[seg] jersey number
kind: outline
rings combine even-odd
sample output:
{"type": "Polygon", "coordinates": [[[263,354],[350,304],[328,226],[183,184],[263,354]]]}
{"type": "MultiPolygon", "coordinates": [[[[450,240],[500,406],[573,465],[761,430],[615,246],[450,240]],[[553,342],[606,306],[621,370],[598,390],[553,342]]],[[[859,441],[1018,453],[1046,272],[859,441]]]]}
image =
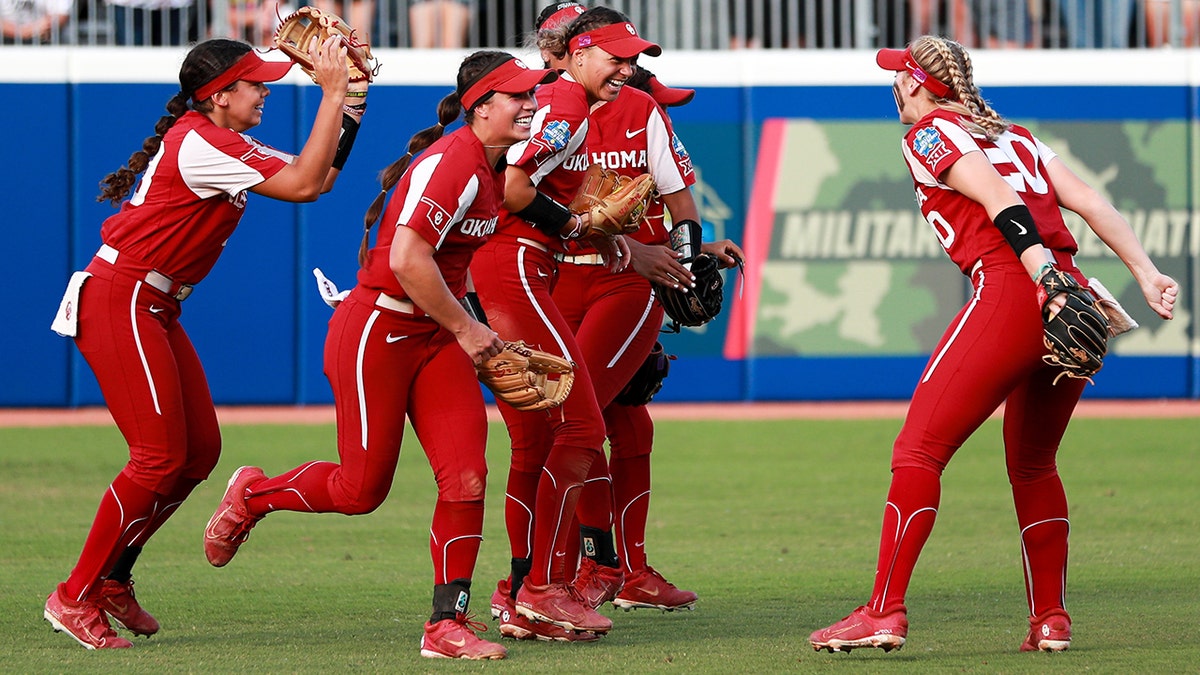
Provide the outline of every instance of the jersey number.
{"type": "Polygon", "coordinates": [[[1038,149],[1032,140],[1006,131],[994,141],[995,147],[985,149],[985,155],[1004,179],[1018,193],[1032,192],[1036,194],[1047,194],[1049,188],[1048,181],[1040,173],[1038,165],[1038,149]],[[1024,162],[1027,156],[1030,161],[1030,166],[1026,166],[1024,162]],[[1014,167],[1016,171],[1009,171],[1010,167],[1014,167]],[[1023,152],[1018,152],[1018,144],[1023,152]]]}

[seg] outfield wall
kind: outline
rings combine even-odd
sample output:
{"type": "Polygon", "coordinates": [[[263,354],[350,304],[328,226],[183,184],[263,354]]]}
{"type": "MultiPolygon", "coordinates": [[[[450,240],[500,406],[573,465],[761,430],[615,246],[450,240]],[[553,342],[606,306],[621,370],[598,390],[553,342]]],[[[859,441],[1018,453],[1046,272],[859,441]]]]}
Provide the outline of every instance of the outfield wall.
{"type": "MultiPolygon", "coordinates": [[[[727,284],[727,310],[711,325],[661,339],[669,352],[680,355],[658,401],[906,399],[940,332],[967,297],[968,287],[919,216],[898,148],[903,129],[896,120],[887,74],[876,69],[871,52],[677,52],[644,61],[665,82],[699,89],[695,102],[671,112],[701,178],[696,190],[707,236],[737,239],[748,252],[747,275],[727,284]]],[[[1196,133],[1200,54],[1179,50],[1148,52],[980,52],[975,55],[977,81],[999,112],[1030,126],[1083,176],[1104,191],[1133,224],[1156,262],[1184,286],[1175,322],[1161,322],[1146,308],[1122,264],[1075,220],[1084,272],[1102,279],[1144,327],[1115,341],[1104,370],[1086,396],[1100,398],[1200,398],[1200,344],[1196,332],[1198,258],[1196,133]]],[[[47,329],[70,271],[84,267],[99,244],[99,224],[112,208],[95,202],[98,181],[138,148],[178,86],[175,79],[182,50],[11,48],[0,51],[0,122],[11,131],[2,151],[7,187],[0,196],[0,211],[11,239],[7,279],[11,308],[0,336],[0,406],[76,406],[102,403],[91,372],[72,345],[47,329]]],[[[334,191],[312,205],[291,205],[253,195],[241,225],[214,271],[184,304],[183,321],[204,360],[216,401],[226,404],[322,404],[332,400],[320,363],[328,309],[316,294],[311,269],[319,266],[339,286],[353,283],[362,212],[378,190],[375,173],[401,153],[411,133],[434,122],[435,103],[449,90],[462,52],[391,51],[378,54],[384,66],[353,156],[334,191]]],[[[272,89],[264,122],[253,135],[284,150],[302,147],[320,92],[295,72],[272,89]]]]}

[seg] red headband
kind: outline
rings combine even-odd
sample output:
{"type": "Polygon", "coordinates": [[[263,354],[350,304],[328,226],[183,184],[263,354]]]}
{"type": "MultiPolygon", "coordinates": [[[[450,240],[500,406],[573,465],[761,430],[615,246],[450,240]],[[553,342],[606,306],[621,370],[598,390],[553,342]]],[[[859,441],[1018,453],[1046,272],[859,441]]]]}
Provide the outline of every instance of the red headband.
{"type": "Polygon", "coordinates": [[[608,25],[580,34],[571,39],[569,45],[569,52],[573,52],[578,49],[595,46],[601,47],[607,52],[619,58],[632,58],[643,53],[649,56],[658,56],[663,52],[660,46],[641,38],[632,24],[627,22],[621,22],[608,25]]]}
{"type": "Polygon", "coordinates": [[[908,71],[917,82],[939,98],[946,98],[950,91],[950,86],[932,77],[917,64],[909,49],[882,49],[877,52],[877,64],[883,69],[893,71],[908,71]]]}
{"type": "Polygon", "coordinates": [[[464,110],[471,110],[490,93],[497,92],[512,94],[518,94],[530,91],[539,84],[550,82],[557,78],[557,71],[540,69],[532,70],[516,57],[509,57],[490,70],[484,73],[459,96],[464,110]]]}
{"type": "Polygon", "coordinates": [[[293,65],[292,61],[266,61],[260,58],[256,52],[249,51],[230,67],[212,80],[198,88],[191,97],[193,101],[197,102],[205,100],[239,80],[261,83],[276,81],[284,77],[293,65]]]}

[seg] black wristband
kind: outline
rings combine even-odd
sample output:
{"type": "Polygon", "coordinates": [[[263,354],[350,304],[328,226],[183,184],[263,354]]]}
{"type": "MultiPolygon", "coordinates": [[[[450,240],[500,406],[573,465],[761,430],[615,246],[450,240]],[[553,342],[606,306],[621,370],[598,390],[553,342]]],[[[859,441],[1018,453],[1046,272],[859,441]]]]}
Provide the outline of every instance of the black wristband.
{"type": "Polygon", "coordinates": [[[673,224],[669,237],[669,241],[673,250],[683,254],[678,261],[683,264],[689,263],[701,253],[702,237],[702,226],[692,219],[683,219],[673,224]]]}
{"type": "Polygon", "coordinates": [[[539,191],[530,204],[520,211],[514,214],[531,223],[538,229],[552,236],[558,236],[563,227],[573,218],[569,210],[556,202],[539,191]]]}
{"type": "Polygon", "coordinates": [[[343,113],[342,124],[342,130],[340,135],[337,149],[331,167],[339,170],[343,169],[352,149],[360,125],[359,121],[355,119],[349,114],[343,113]]]}
{"type": "Polygon", "coordinates": [[[1043,243],[1030,212],[1024,204],[1018,204],[1007,208],[1000,212],[994,220],[994,225],[998,228],[1015,252],[1018,257],[1029,247],[1043,243]]]}

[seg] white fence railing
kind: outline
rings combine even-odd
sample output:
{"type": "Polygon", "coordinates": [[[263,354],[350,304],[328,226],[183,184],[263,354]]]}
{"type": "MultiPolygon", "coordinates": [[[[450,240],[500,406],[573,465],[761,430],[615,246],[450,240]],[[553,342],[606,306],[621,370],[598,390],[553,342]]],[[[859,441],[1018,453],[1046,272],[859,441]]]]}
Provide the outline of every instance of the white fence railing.
{"type": "MultiPolygon", "coordinates": [[[[709,50],[748,48],[779,49],[860,49],[902,45],[922,32],[948,35],[971,47],[1044,49],[1176,47],[1200,47],[1200,0],[614,0],[606,4],[627,13],[644,35],[670,49],[709,50]]],[[[285,15],[296,7],[271,0],[109,0],[6,0],[0,3],[3,44],[128,45],[180,45],[214,36],[235,36],[255,44],[266,44],[280,15],[285,15]]],[[[311,0],[337,13],[366,34],[373,45],[384,47],[519,47],[546,0],[311,0]]]]}

